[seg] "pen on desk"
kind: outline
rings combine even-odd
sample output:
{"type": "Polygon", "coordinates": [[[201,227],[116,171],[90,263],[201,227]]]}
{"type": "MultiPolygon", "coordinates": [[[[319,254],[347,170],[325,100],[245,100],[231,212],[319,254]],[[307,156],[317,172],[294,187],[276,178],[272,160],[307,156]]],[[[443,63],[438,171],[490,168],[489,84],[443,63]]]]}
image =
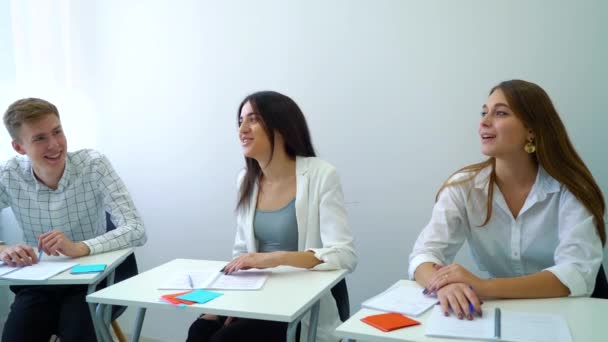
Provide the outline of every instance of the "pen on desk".
{"type": "Polygon", "coordinates": [[[40,236],[45,234],[44,228],[42,229],[42,233],[38,238],[38,247],[39,251],[38,256],[38,262],[40,262],[43,255],[43,248],[41,247],[40,240],[40,236]]]}
{"type": "Polygon", "coordinates": [[[188,279],[189,285],[191,289],[194,289],[193,281],[191,276],[190,275],[190,274],[187,275],[188,279]]]}
{"type": "Polygon", "coordinates": [[[495,308],[495,318],[494,316],[495,322],[495,338],[500,339],[501,335],[501,312],[499,308],[495,308]]]}

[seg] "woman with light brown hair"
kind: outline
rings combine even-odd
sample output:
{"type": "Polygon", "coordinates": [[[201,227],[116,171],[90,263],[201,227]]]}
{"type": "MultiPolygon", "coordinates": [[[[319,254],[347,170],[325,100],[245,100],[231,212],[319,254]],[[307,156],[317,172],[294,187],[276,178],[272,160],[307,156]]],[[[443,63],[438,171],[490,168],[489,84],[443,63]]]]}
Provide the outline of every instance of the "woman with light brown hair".
{"type": "Polygon", "coordinates": [[[450,309],[460,318],[473,319],[474,312],[481,316],[481,298],[531,298],[573,296],[589,296],[593,291],[597,274],[602,261],[602,248],[606,240],[604,216],[605,204],[600,188],[569,140],[565,127],[546,92],[536,84],[520,80],[504,81],[494,87],[482,109],[479,131],[483,153],[489,157],[486,161],[464,167],[453,174],[439,190],[431,219],[418,238],[410,257],[409,276],[425,287],[425,293],[438,296],[444,315],[449,315],[450,309]],[[485,279],[478,277],[459,264],[452,264],[453,258],[466,239],[473,257],[480,269],[489,273],[491,278],[485,279]]]}

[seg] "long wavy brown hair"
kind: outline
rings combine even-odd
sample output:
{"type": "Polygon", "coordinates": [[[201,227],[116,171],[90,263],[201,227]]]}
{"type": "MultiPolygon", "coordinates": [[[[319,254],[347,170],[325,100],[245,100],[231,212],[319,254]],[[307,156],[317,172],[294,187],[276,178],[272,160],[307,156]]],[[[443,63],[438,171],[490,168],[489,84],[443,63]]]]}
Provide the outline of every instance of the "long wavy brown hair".
{"type": "MultiPolygon", "coordinates": [[[[502,91],[510,107],[514,113],[535,136],[536,152],[531,157],[543,167],[548,174],[566,187],[589,211],[593,216],[597,231],[604,246],[606,241],[605,222],[605,202],[601,191],[589,170],[573,146],[569,138],[565,127],[547,93],[539,86],[533,83],[521,80],[508,80],[500,83],[491,89],[490,94],[498,89],[502,91]]],[[[483,162],[466,166],[453,173],[444,183],[437,193],[436,200],[443,189],[447,187],[462,184],[473,180],[481,170],[487,167],[492,167],[489,180],[486,217],[481,226],[485,226],[490,220],[492,213],[493,189],[496,182],[495,158],[492,157],[483,162]],[[456,181],[449,181],[457,173],[470,173],[469,177],[456,181]]]]}

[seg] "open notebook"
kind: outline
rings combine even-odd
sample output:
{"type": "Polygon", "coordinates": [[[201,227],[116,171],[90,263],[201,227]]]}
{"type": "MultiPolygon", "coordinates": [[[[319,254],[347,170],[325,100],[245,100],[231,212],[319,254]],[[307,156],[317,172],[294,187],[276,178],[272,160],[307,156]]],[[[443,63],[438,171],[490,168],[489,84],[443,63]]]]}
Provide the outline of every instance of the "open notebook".
{"type": "Polygon", "coordinates": [[[439,306],[435,306],[428,321],[425,336],[454,338],[517,342],[572,342],[569,328],[565,319],[560,315],[519,312],[496,309],[483,310],[483,317],[476,317],[471,321],[465,319],[460,320],[452,314],[446,317],[439,306]]]}
{"type": "Polygon", "coordinates": [[[263,286],[270,273],[257,270],[240,271],[230,275],[226,275],[218,269],[205,270],[189,271],[185,270],[174,274],[159,286],[159,289],[172,290],[204,289],[227,290],[258,290],[263,286]]]}
{"type": "Polygon", "coordinates": [[[412,316],[418,316],[427,310],[437,302],[436,298],[429,297],[422,294],[423,289],[406,285],[399,283],[397,283],[385,291],[363,302],[361,307],[365,308],[389,312],[394,312],[412,316]]]}

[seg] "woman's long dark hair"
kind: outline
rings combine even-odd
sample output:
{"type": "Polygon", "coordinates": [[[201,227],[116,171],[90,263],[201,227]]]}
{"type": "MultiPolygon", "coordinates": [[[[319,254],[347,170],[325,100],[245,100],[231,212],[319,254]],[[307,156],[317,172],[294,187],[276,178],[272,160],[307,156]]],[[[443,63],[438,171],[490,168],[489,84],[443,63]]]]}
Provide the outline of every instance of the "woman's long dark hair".
{"type": "MultiPolygon", "coordinates": [[[[261,91],[252,94],[243,99],[237,111],[237,124],[239,123],[241,110],[246,103],[249,102],[254,111],[261,119],[261,123],[270,142],[271,148],[271,161],[273,156],[275,131],[279,133],[283,139],[285,152],[293,159],[297,156],[310,157],[316,156],[312,143],[307,123],[303,113],[296,103],[288,96],[272,91],[261,91]]],[[[261,174],[261,169],[256,159],[245,157],[246,167],[246,171],[239,190],[239,194],[237,204],[237,209],[248,207],[255,183],[259,180],[261,174]]]]}

